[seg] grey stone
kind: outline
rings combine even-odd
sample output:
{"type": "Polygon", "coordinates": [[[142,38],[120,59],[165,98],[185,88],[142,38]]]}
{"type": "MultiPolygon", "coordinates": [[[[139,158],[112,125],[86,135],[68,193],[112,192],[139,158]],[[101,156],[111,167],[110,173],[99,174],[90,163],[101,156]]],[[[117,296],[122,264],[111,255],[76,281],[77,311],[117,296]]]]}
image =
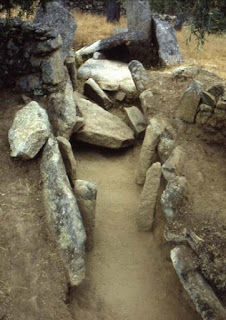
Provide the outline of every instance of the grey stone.
{"type": "Polygon", "coordinates": [[[204,91],[201,94],[201,99],[203,104],[211,106],[213,108],[214,108],[216,103],[216,99],[211,93],[204,91]]]}
{"type": "MultiPolygon", "coordinates": [[[[148,89],[146,90],[140,94],[139,98],[141,102],[141,107],[145,116],[146,116],[148,112],[149,114],[150,109],[152,109],[153,106],[152,101],[154,98],[154,96],[151,89],[148,89]]],[[[152,113],[156,113],[154,112],[155,110],[154,110],[150,110],[153,111],[152,113]]]]}
{"type": "Polygon", "coordinates": [[[79,208],[82,215],[83,221],[85,228],[87,237],[86,244],[86,249],[87,251],[91,251],[93,249],[94,245],[94,237],[95,221],[96,207],[97,187],[94,183],[82,180],[76,180],[75,182],[74,193],[75,193],[79,208]]]}
{"type": "Polygon", "coordinates": [[[177,117],[187,122],[193,123],[194,122],[200,100],[201,94],[203,90],[203,84],[198,81],[194,81],[189,87],[183,95],[180,101],[178,108],[176,112],[176,117],[177,117]]]}
{"type": "Polygon", "coordinates": [[[134,0],[128,0],[130,1],[126,1],[126,6],[127,24],[128,30],[135,31],[139,30],[143,32],[144,34],[144,39],[149,39],[151,36],[151,24],[152,20],[151,16],[150,5],[148,0],[138,0],[140,1],[134,0]]]}
{"type": "Polygon", "coordinates": [[[63,41],[62,50],[62,57],[64,61],[67,56],[75,37],[76,23],[74,17],[62,4],[55,1],[46,2],[45,6],[39,5],[34,22],[38,26],[41,28],[52,29],[56,32],[60,34],[63,41]]]}
{"type": "Polygon", "coordinates": [[[92,58],[93,56],[93,59],[97,60],[101,60],[106,59],[106,58],[103,53],[99,52],[94,52],[92,58]]]}
{"type": "Polygon", "coordinates": [[[181,177],[177,176],[174,178],[170,179],[165,190],[162,195],[161,199],[161,203],[163,211],[166,217],[168,222],[171,223],[173,222],[177,215],[183,208],[186,203],[187,199],[188,190],[187,185],[187,181],[185,177],[181,177]]]}
{"type": "Polygon", "coordinates": [[[113,106],[112,102],[106,94],[95,81],[91,78],[89,79],[88,79],[84,85],[84,95],[88,97],[96,103],[102,107],[107,110],[113,106]]]}
{"type": "MultiPolygon", "coordinates": [[[[196,120],[195,120],[197,124],[204,125],[206,124],[211,117],[212,115],[212,110],[208,112],[207,113],[207,108],[206,110],[202,110],[198,112],[196,116],[196,120]]],[[[200,107],[203,106],[205,105],[200,105],[200,107]]]]}
{"type": "Polygon", "coordinates": [[[162,167],[162,171],[164,178],[168,181],[173,178],[174,178],[179,175],[182,170],[184,161],[185,161],[185,157],[186,155],[184,151],[180,146],[176,146],[174,150],[172,152],[170,156],[165,162],[162,167]]]}
{"type": "Polygon", "coordinates": [[[134,138],[132,130],[125,124],[122,120],[106,111],[97,105],[87,100],[83,99],[78,99],[77,101],[78,107],[83,115],[85,124],[75,135],[75,139],[95,145],[108,148],[115,149],[126,147],[132,145],[134,142],[134,138]]]}
{"type": "Polygon", "coordinates": [[[22,94],[21,97],[23,101],[26,105],[30,103],[31,101],[32,103],[32,99],[24,94],[22,94]]]}
{"type": "Polygon", "coordinates": [[[219,109],[226,110],[226,101],[222,99],[219,99],[217,103],[216,108],[219,109]]]}
{"type": "Polygon", "coordinates": [[[156,118],[152,118],[147,128],[141,150],[138,162],[138,164],[136,172],[136,183],[142,185],[144,184],[146,176],[147,171],[149,168],[153,163],[156,157],[156,148],[163,130],[163,125],[156,118]]]}
{"type": "Polygon", "coordinates": [[[60,151],[62,156],[66,171],[68,177],[72,186],[73,188],[77,177],[77,166],[76,161],[74,157],[73,151],[70,143],[66,138],[62,137],[57,137],[57,139],[60,151]]]}
{"type": "Polygon", "coordinates": [[[179,246],[171,250],[171,260],[181,282],[195,305],[197,312],[201,315],[202,319],[207,320],[214,319],[218,320],[222,320],[226,319],[226,311],[217,297],[213,290],[203,277],[199,272],[197,268],[199,264],[196,255],[186,246],[179,246]]]}
{"type": "Polygon", "coordinates": [[[136,95],[137,91],[133,80],[127,64],[122,62],[105,60],[98,60],[90,59],[84,63],[78,70],[78,77],[81,79],[86,80],[90,78],[94,79],[103,90],[116,91],[120,90],[126,93],[128,97],[132,97],[136,95]]]}
{"type": "Polygon", "coordinates": [[[129,124],[130,128],[131,127],[135,134],[135,136],[139,136],[140,134],[144,132],[147,126],[146,120],[143,114],[137,107],[133,106],[132,107],[124,108],[129,124]]]}
{"type": "Polygon", "coordinates": [[[73,89],[70,81],[68,81],[64,91],[55,93],[50,96],[48,106],[48,114],[56,136],[62,136],[69,139],[74,129],[77,120],[76,115],[76,105],[73,93],[73,89]]]}
{"type": "Polygon", "coordinates": [[[204,113],[211,113],[213,111],[213,107],[209,106],[211,105],[203,104],[203,103],[199,105],[199,111],[203,112],[204,113]]]}
{"type": "Polygon", "coordinates": [[[65,68],[61,54],[61,50],[57,50],[45,59],[42,63],[41,70],[42,68],[42,79],[45,84],[54,85],[58,84],[64,81],[66,76],[65,68]]]}
{"type": "Polygon", "coordinates": [[[35,46],[33,50],[33,54],[46,54],[56,50],[57,49],[61,47],[63,43],[62,39],[60,35],[57,35],[56,38],[50,39],[48,39],[44,41],[39,41],[36,46],[35,46]]]}
{"type": "Polygon", "coordinates": [[[152,165],[147,171],[145,183],[141,194],[140,202],[137,215],[137,226],[139,231],[149,231],[152,229],[154,220],[156,204],[158,194],[159,186],[160,188],[161,170],[161,164],[158,162],[152,165]]]}
{"type": "Polygon", "coordinates": [[[149,87],[149,80],[147,72],[143,66],[142,63],[136,60],[134,60],[129,63],[129,66],[128,66],[132,76],[134,82],[139,93],[141,93],[149,87]]]}
{"type": "Polygon", "coordinates": [[[125,98],[126,96],[125,92],[121,91],[118,91],[115,95],[115,99],[118,101],[122,102],[125,98]]]}
{"type": "Polygon", "coordinates": [[[72,50],[70,50],[69,54],[66,59],[66,64],[67,68],[70,78],[73,88],[74,91],[77,90],[78,86],[77,71],[75,60],[75,52],[72,50]]]}
{"type": "Polygon", "coordinates": [[[167,130],[165,130],[162,135],[161,134],[160,140],[157,147],[157,152],[162,164],[168,159],[175,145],[175,141],[172,134],[167,130]]]}
{"type": "Polygon", "coordinates": [[[161,65],[171,65],[181,63],[183,60],[176,37],[174,28],[167,22],[159,19],[153,19],[154,21],[154,25],[156,38],[158,45],[158,53],[161,65]]]}
{"type": "Polygon", "coordinates": [[[41,175],[43,183],[43,193],[45,209],[47,216],[50,228],[55,235],[65,267],[69,275],[70,285],[79,285],[85,276],[85,265],[84,256],[86,236],[77,202],[70,185],[58,146],[57,141],[52,137],[48,140],[44,149],[43,156],[41,163],[41,175]]]}
{"type": "Polygon", "coordinates": [[[19,157],[25,159],[30,159],[34,158],[43,146],[48,138],[50,134],[50,126],[47,113],[37,102],[33,101],[27,105],[17,112],[14,119],[13,124],[9,131],[9,140],[11,151],[11,157],[19,157]]]}
{"type": "Polygon", "coordinates": [[[217,99],[224,94],[224,86],[220,84],[212,86],[209,88],[208,88],[207,92],[209,93],[217,99]]]}
{"type": "Polygon", "coordinates": [[[75,133],[81,129],[85,124],[84,122],[84,118],[79,116],[76,116],[76,123],[73,130],[73,133],[75,133]]]}
{"type": "Polygon", "coordinates": [[[43,90],[42,86],[41,75],[39,74],[28,74],[30,75],[25,75],[20,78],[19,79],[17,82],[17,86],[21,92],[32,93],[36,95],[43,95],[43,90]]]}

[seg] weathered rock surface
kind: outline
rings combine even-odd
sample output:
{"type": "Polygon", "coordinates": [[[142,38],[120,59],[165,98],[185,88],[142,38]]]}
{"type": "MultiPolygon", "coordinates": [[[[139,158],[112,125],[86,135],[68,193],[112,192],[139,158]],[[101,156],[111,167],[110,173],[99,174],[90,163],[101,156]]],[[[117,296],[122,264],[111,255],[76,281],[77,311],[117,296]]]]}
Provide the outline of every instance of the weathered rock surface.
{"type": "Polygon", "coordinates": [[[58,84],[62,82],[66,79],[66,73],[65,68],[61,54],[61,53],[58,49],[42,62],[42,68],[41,66],[42,72],[42,79],[45,84],[50,85],[54,85],[58,84]]]}
{"type": "Polygon", "coordinates": [[[148,112],[152,106],[152,99],[154,99],[154,97],[151,89],[148,89],[144,91],[140,94],[139,98],[141,102],[141,107],[145,116],[146,116],[148,112]]]}
{"type": "Polygon", "coordinates": [[[137,107],[133,106],[132,107],[124,108],[129,124],[130,128],[131,127],[135,134],[135,136],[139,136],[142,132],[144,132],[147,126],[146,120],[143,114],[137,107]]]}
{"type": "Polygon", "coordinates": [[[132,145],[134,142],[134,138],[132,130],[120,119],[117,117],[104,110],[99,106],[87,100],[83,99],[78,99],[77,101],[78,107],[83,115],[85,125],[75,134],[75,138],[78,140],[89,143],[95,145],[108,148],[115,149],[126,147],[132,145]]]}
{"type": "Polygon", "coordinates": [[[121,90],[126,93],[128,97],[136,95],[137,91],[130,72],[128,69],[128,65],[125,63],[114,61],[104,60],[100,60],[88,59],[78,70],[78,78],[85,80],[92,78],[96,81],[103,90],[116,91],[121,90]]]}
{"type": "Polygon", "coordinates": [[[183,208],[187,202],[188,191],[187,182],[186,178],[184,177],[177,176],[171,179],[170,179],[165,190],[162,195],[161,199],[161,203],[163,211],[166,216],[168,222],[171,223],[175,218],[178,212],[179,212],[184,209],[183,208]]]}
{"type": "Polygon", "coordinates": [[[166,129],[161,136],[160,139],[159,144],[158,142],[157,152],[162,164],[168,159],[171,153],[174,148],[175,144],[174,138],[170,131],[169,131],[166,129]]]}
{"type": "Polygon", "coordinates": [[[84,94],[96,103],[102,107],[107,110],[113,106],[112,102],[107,95],[100,87],[92,78],[91,78],[87,80],[84,86],[84,94]]]}
{"type": "Polygon", "coordinates": [[[43,146],[50,135],[50,126],[47,113],[37,102],[33,101],[27,105],[17,112],[12,126],[9,131],[9,135],[8,135],[11,151],[11,157],[19,157],[25,159],[30,159],[34,158],[43,146]]]}
{"type": "Polygon", "coordinates": [[[138,60],[134,60],[129,63],[129,66],[128,66],[132,76],[134,82],[139,93],[141,93],[149,87],[149,81],[147,72],[141,62],[137,61],[138,60]]]}
{"type": "Polygon", "coordinates": [[[60,92],[54,93],[50,96],[48,107],[48,114],[56,136],[62,136],[69,139],[74,129],[77,120],[76,115],[76,105],[73,93],[73,89],[71,83],[68,81],[66,85],[65,90],[60,92]]]}
{"type": "Polygon", "coordinates": [[[216,99],[220,97],[221,96],[223,96],[224,92],[224,86],[221,84],[217,84],[219,85],[215,85],[209,88],[208,88],[207,92],[214,96],[216,99]]]}
{"type": "Polygon", "coordinates": [[[158,45],[158,53],[161,65],[171,65],[179,63],[181,63],[183,60],[177,41],[174,28],[167,22],[159,19],[154,19],[154,26],[156,38],[158,45]]]}
{"type": "Polygon", "coordinates": [[[157,199],[161,176],[161,164],[158,162],[152,165],[147,171],[145,183],[142,191],[141,196],[140,202],[137,215],[137,226],[139,231],[149,231],[152,229],[153,225],[156,205],[156,201],[157,199]]]}
{"type": "Polygon", "coordinates": [[[194,303],[197,311],[201,314],[202,319],[207,320],[213,319],[220,320],[226,319],[226,311],[222,305],[212,289],[203,277],[198,271],[199,263],[196,255],[186,246],[179,246],[174,248],[171,252],[171,258],[174,267],[182,284],[194,303]]]}
{"type": "Polygon", "coordinates": [[[200,100],[202,91],[203,91],[203,84],[198,81],[194,81],[187,90],[182,97],[180,102],[175,116],[187,122],[193,123],[195,120],[195,118],[200,100]]]}
{"type": "Polygon", "coordinates": [[[155,118],[152,118],[147,128],[141,150],[139,158],[138,165],[136,173],[136,180],[137,184],[143,185],[145,181],[147,171],[154,161],[156,157],[156,148],[160,138],[160,136],[163,131],[163,124],[155,118]]]}
{"type": "Polygon", "coordinates": [[[72,286],[77,285],[82,281],[85,276],[85,270],[84,253],[86,236],[81,217],[78,207],[77,202],[70,185],[56,139],[52,137],[48,140],[44,150],[41,165],[41,175],[43,183],[43,192],[45,209],[49,223],[51,229],[55,235],[64,263],[69,275],[69,279],[72,286]]]}
{"type": "Polygon", "coordinates": [[[66,59],[66,64],[68,72],[73,88],[74,91],[77,90],[78,84],[77,74],[77,70],[75,60],[75,52],[72,50],[70,50],[68,55],[66,59]]]}
{"type": "Polygon", "coordinates": [[[56,1],[51,2],[47,2],[44,8],[41,4],[38,9],[33,23],[37,24],[41,28],[45,28],[54,29],[54,31],[60,34],[63,41],[62,49],[63,59],[64,61],[67,56],[73,41],[74,41],[74,37],[76,29],[76,23],[73,15],[67,10],[65,6],[60,3],[56,1]]]}
{"type": "Polygon", "coordinates": [[[216,103],[216,100],[215,95],[214,97],[211,93],[204,91],[203,91],[201,95],[201,97],[202,103],[212,107],[213,108],[214,108],[216,103]]]}
{"type": "Polygon", "coordinates": [[[77,177],[77,166],[76,161],[74,157],[73,151],[70,143],[66,138],[58,136],[57,139],[60,151],[62,156],[66,171],[68,177],[73,188],[75,181],[77,177]]]}
{"type": "Polygon", "coordinates": [[[173,178],[180,175],[181,170],[182,171],[184,160],[185,162],[185,155],[186,155],[183,149],[179,146],[177,146],[172,152],[170,156],[165,162],[162,167],[162,171],[164,178],[168,181],[173,178]]]}
{"type": "Polygon", "coordinates": [[[95,221],[96,207],[97,187],[94,183],[82,180],[76,180],[75,182],[74,191],[83,220],[83,221],[85,228],[87,237],[86,244],[86,250],[90,252],[93,248],[94,244],[94,237],[95,221]]]}

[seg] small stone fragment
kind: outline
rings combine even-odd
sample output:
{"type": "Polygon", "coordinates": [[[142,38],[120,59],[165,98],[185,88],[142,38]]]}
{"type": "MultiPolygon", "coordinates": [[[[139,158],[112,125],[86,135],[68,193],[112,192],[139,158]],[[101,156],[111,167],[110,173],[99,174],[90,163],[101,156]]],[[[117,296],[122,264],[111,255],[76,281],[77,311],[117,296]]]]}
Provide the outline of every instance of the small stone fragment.
{"type": "Polygon", "coordinates": [[[84,118],[79,116],[76,116],[76,121],[73,131],[73,133],[75,133],[81,129],[85,124],[84,122],[84,118]]]}
{"type": "Polygon", "coordinates": [[[217,109],[221,109],[226,111],[226,100],[221,99],[219,100],[218,101],[216,107],[217,109]]]}
{"type": "Polygon", "coordinates": [[[156,201],[157,199],[161,176],[161,164],[158,162],[152,165],[147,171],[145,183],[142,191],[141,196],[140,202],[137,215],[137,226],[139,231],[149,231],[151,230],[153,225],[156,205],[156,201]]]}
{"type": "Polygon", "coordinates": [[[125,99],[126,95],[126,93],[122,91],[118,91],[115,96],[115,98],[116,100],[121,102],[125,99]]]}
{"type": "Polygon", "coordinates": [[[11,157],[19,157],[23,159],[30,159],[34,158],[43,146],[50,135],[51,131],[47,113],[37,102],[33,101],[27,105],[17,112],[12,126],[9,131],[9,135],[8,136],[10,145],[11,153],[11,157]]]}
{"type": "Polygon", "coordinates": [[[187,122],[193,123],[194,122],[200,100],[201,94],[203,90],[203,84],[198,81],[194,81],[187,90],[182,97],[180,102],[175,116],[187,122]]]}
{"type": "Polygon", "coordinates": [[[136,173],[136,183],[142,185],[144,184],[146,176],[147,171],[154,161],[156,157],[157,151],[156,153],[156,148],[160,138],[162,131],[164,130],[162,125],[156,118],[152,118],[147,128],[141,150],[139,158],[138,165],[136,173]]]}
{"type": "Polygon", "coordinates": [[[57,139],[59,146],[60,151],[63,159],[67,174],[73,188],[77,176],[76,172],[77,170],[77,166],[76,161],[74,157],[73,151],[70,143],[66,138],[58,136],[57,139]]]}
{"type": "Polygon", "coordinates": [[[32,103],[32,99],[24,94],[21,95],[23,101],[26,105],[30,103],[31,101],[32,103]]]}
{"type": "Polygon", "coordinates": [[[135,134],[135,136],[139,136],[141,133],[145,131],[147,124],[146,125],[146,120],[143,114],[137,107],[133,106],[132,107],[126,108],[124,108],[127,118],[129,122],[129,126],[131,127],[135,134]]]}
{"type": "Polygon", "coordinates": [[[85,82],[84,89],[84,95],[88,97],[96,103],[102,107],[107,110],[112,107],[112,102],[106,94],[95,81],[91,78],[90,78],[85,82]]]}
{"type": "Polygon", "coordinates": [[[139,93],[141,93],[145,90],[148,89],[149,85],[148,81],[149,81],[147,72],[141,62],[140,62],[136,60],[132,60],[129,64],[128,66],[132,76],[134,82],[139,93]]]}
{"type": "Polygon", "coordinates": [[[83,220],[83,221],[85,228],[87,237],[86,242],[86,251],[91,251],[93,248],[94,244],[94,240],[95,218],[96,203],[97,191],[97,187],[94,183],[82,180],[76,180],[75,182],[74,191],[83,220]]]}

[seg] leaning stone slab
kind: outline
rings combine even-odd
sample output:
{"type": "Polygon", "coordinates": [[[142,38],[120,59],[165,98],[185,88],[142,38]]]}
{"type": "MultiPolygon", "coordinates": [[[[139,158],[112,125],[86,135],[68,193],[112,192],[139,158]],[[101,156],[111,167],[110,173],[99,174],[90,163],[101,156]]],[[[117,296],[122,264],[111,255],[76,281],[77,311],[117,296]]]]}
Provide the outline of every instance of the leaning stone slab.
{"type": "Polygon", "coordinates": [[[74,157],[73,151],[70,143],[66,138],[58,136],[57,139],[59,147],[64,163],[68,177],[73,188],[75,181],[77,177],[77,166],[76,161],[74,157]]]}
{"type": "Polygon", "coordinates": [[[64,90],[60,92],[54,93],[50,96],[48,106],[48,112],[50,120],[56,136],[62,136],[69,139],[74,129],[77,120],[76,115],[76,105],[73,93],[73,89],[70,81],[68,81],[64,90]]]}
{"type": "Polygon", "coordinates": [[[173,178],[180,175],[180,173],[183,167],[183,165],[185,161],[185,157],[186,155],[184,151],[180,146],[176,146],[172,152],[170,156],[165,162],[162,167],[162,171],[164,178],[168,181],[173,178]]]}
{"type": "Polygon", "coordinates": [[[171,154],[171,153],[175,146],[175,142],[174,138],[172,134],[169,130],[166,129],[161,136],[160,139],[159,144],[158,142],[157,152],[162,164],[168,159],[171,154]]]}
{"type": "Polygon", "coordinates": [[[135,136],[138,136],[144,132],[147,126],[146,120],[143,114],[137,107],[133,106],[132,107],[124,108],[129,124],[130,128],[131,127],[135,134],[135,136]]]}
{"type": "Polygon", "coordinates": [[[100,87],[92,78],[91,78],[87,80],[84,86],[84,95],[88,97],[96,103],[102,107],[107,110],[112,107],[113,103],[112,102],[107,95],[100,87]]]}
{"type": "Polygon", "coordinates": [[[74,135],[75,139],[95,145],[108,148],[115,149],[126,147],[132,145],[134,142],[134,138],[132,130],[120,119],[118,117],[111,114],[99,106],[87,100],[83,99],[78,99],[77,101],[78,107],[83,115],[85,125],[74,135]]]}
{"type": "Polygon", "coordinates": [[[129,64],[129,66],[128,66],[132,76],[134,82],[139,93],[141,93],[149,87],[149,81],[147,72],[141,62],[140,62],[136,60],[132,60],[129,64]]]}
{"type": "Polygon", "coordinates": [[[106,60],[102,60],[88,59],[78,70],[78,77],[81,79],[86,80],[90,78],[94,79],[103,90],[116,91],[120,90],[126,93],[128,97],[136,95],[137,91],[133,80],[127,64],[122,62],[106,60]]]}
{"type": "Polygon", "coordinates": [[[183,95],[179,104],[178,108],[176,112],[176,117],[177,117],[185,121],[190,123],[194,123],[197,110],[200,100],[203,89],[203,87],[202,83],[198,81],[194,81],[189,87],[183,95]]]}
{"type": "Polygon", "coordinates": [[[83,221],[85,228],[87,237],[86,244],[86,250],[90,252],[93,248],[94,244],[94,238],[95,220],[96,206],[97,188],[96,184],[87,181],[81,180],[76,180],[75,183],[74,190],[80,211],[82,215],[83,221]]]}
{"type": "Polygon", "coordinates": [[[11,150],[11,157],[19,157],[23,159],[30,159],[34,158],[43,146],[50,135],[51,131],[47,113],[36,101],[32,101],[16,113],[15,119],[14,119],[12,127],[10,128],[8,136],[11,150]]]}
{"type": "Polygon", "coordinates": [[[64,263],[69,275],[70,283],[72,286],[77,285],[85,278],[85,268],[84,253],[86,236],[77,202],[70,185],[56,139],[52,137],[48,140],[44,149],[43,156],[41,163],[41,175],[43,183],[43,193],[45,209],[49,223],[51,229],[55,235],[64,263]]]}
{"type": "Polygon", "coordinates": [[[155,106],[154,108],[152,107],[156,104],[151,102],[155,99],[153,94],[152,89],[147,89],[140,94],[139,98],[141,102],[141,107],[143,112],[145,116],[151,112],[153,115],[155,112],[155,106]]]}
{"type": "Polygon", "coordinates": [[[136,183],[142,185],[144,184],[146,176],[147,171],[151,165],[152,165],[156,156],[156,148],[160,138],[160,136],[163,130],[162,124],[156,118],[152,118],[147,128],[141,150],[138,163],[136,174],[136,183]]]}
{"type": "Polygon", "coordinates": [[[186,246],[179,246],[171,250],[171,259],[174,267],[182,284],[194,303],[197,311],[201,316],[203,320],[209,320],[211,319],[222,320],[226,319],[226,311],[210,286],[198,270],[199,263],[197,258],[195,254],[186,246]]]}
{"type": "Polygon", "coordinates": [[[154,19],[154,26],[156,38],[158,45],[158,53],[161,65],[171,65],[179,63],[181,63],[183,60],[177,41],[174,28],[167,22],[159,19],[154,19]]]}
{"type": "Polygon", "coordinates": [[[154,220],[156,204],[157,197],[160,184],[161,174],[161,165],[158,161],[158,163],[154,163],[147,171],[145,183],[142,191],[141,196],[140,202],[137,215],[137,226],[139,231],[149,231],[152,229],[154,220]]]}
{"type": "Polygon", "coordinates": [[[60,34],[63,41],[62,50],[62,56],[63,60],[65,60],[71,47],[72,43],[73,43],[76,29],[77,26],[73,15],[67,10],[65,6],[60,3],[56,1],[52,1],[45,3],[45,6],[39,5],[34,22],[38,26],[41,28],[53,30],[60,34]]]}

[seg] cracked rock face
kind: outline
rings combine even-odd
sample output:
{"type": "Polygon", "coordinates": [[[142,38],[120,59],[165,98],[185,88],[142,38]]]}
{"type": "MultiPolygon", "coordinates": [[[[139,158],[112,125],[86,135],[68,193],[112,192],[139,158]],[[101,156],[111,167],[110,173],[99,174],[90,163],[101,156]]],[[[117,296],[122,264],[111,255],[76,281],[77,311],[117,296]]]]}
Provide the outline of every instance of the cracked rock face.
{"type": "Polygon", "coordinates": [[[50,126],[47,113],[37,102],[33,101],[27,105],[23,108],[17,112],[12,126],[9,131],[8,135],[12,157],[18,157],[24,159],[30,159],[34,158],[43,146],[50,134],[50,126]]]}
{"type": "Polygon", "coordinates": [[[84,255],[86,235],[77,202],[70,185],[56,139],[51,136],[48,140],[44,149],[41,165],[41,175],[43,183],[43,194],[45,209],[50,228],[53,232],[57,241],[66,270],[67,269],[71,286],[77,285],[82,281],[85,276],[85,266],[84,255]]]}

